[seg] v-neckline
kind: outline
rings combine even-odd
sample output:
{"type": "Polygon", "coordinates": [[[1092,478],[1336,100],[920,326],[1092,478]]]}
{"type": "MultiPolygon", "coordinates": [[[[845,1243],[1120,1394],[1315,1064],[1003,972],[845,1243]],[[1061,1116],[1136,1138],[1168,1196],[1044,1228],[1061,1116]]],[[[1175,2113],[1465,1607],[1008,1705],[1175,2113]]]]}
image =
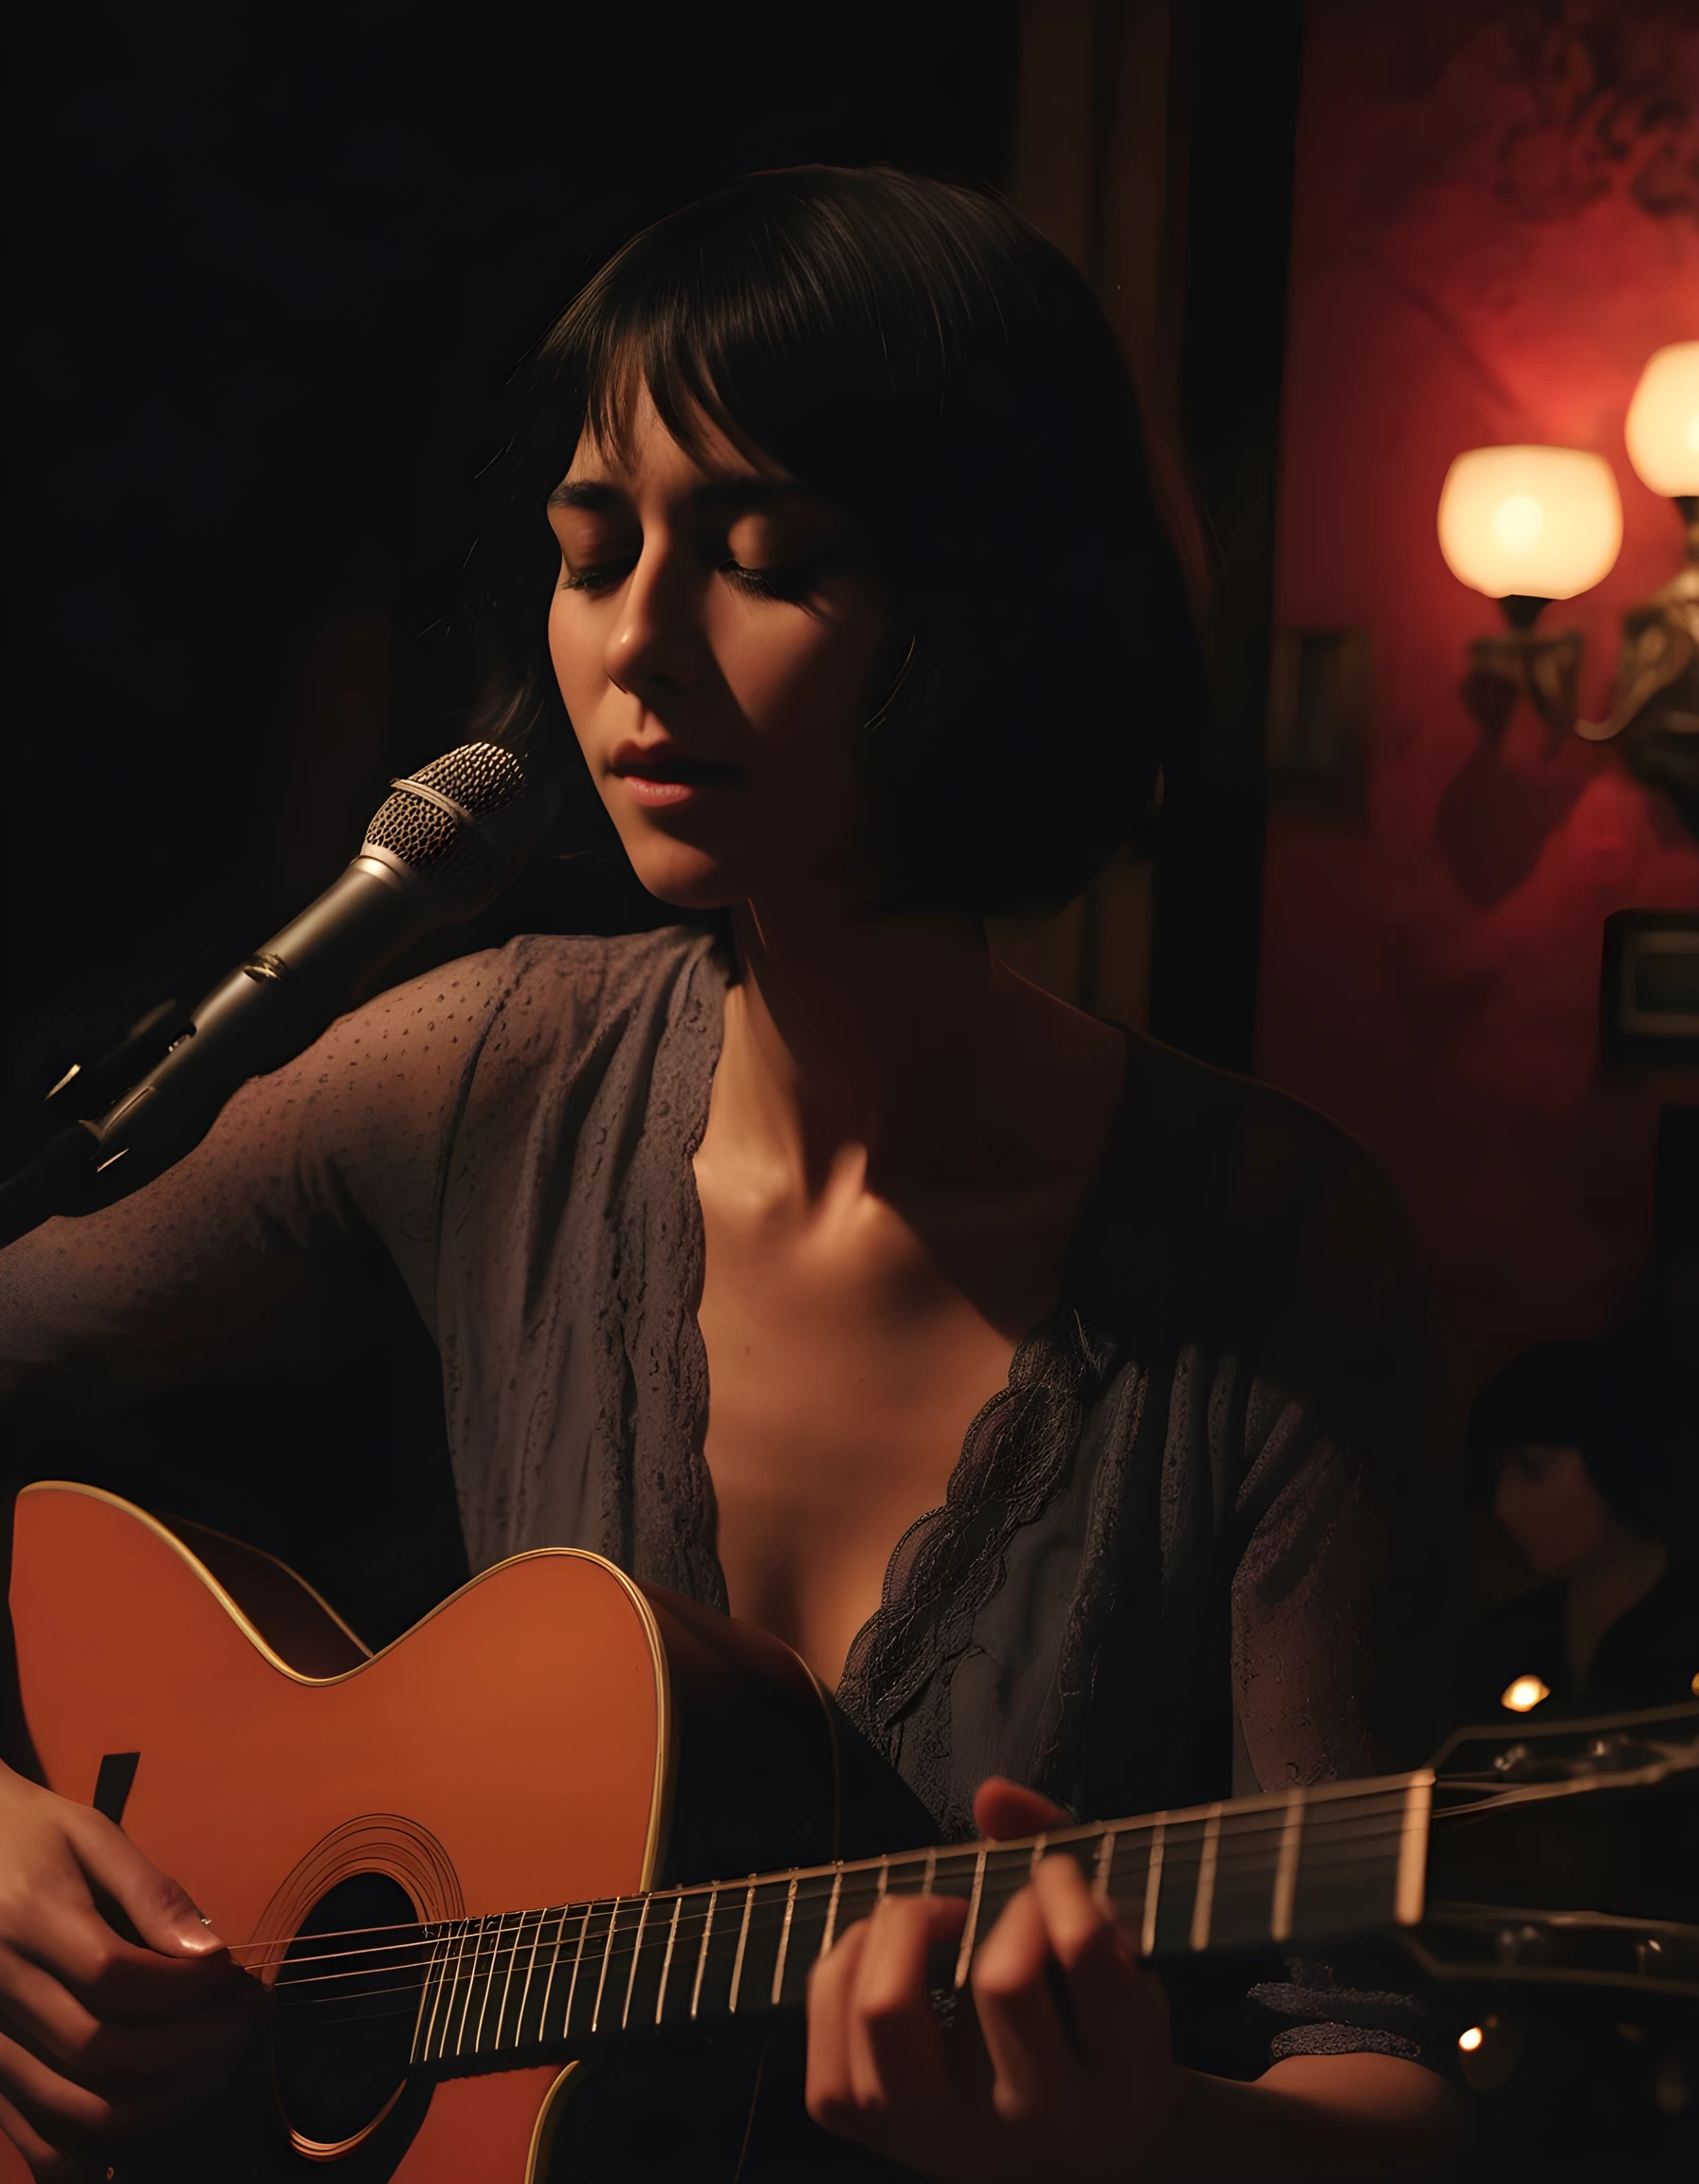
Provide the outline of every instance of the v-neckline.
{"type": "MultiPolygon", "coordinates": [[[[905,1549],[918,1534],[967,1507],[962,1488],[971,1483],[973,1452],[989,1424],[1021,1386],[1035,1378],[1038,1355],[1050,1344],[1059,1351],[1086,1338],[1075,1301],[1081,1288],[1079,1274],[1096,1235],[1127,1146],[1137,1083],[1135,1034],[1117,1024],[1124,1042],[1121,1081],[1092,1181],[1087,1191],[1058,1268],[1056,1303],[1014,1342],[1003,1379],[968,1422],[948,1476],[942,1502],[911,1520],[893,1542],[886,1560],[879,1601],[850,1640],[833,1694],[853,1681],[852,1670],[888,1620],[902,1612],[902,1573],[905,1549]]],[[[719,981],[717,1015],[692,1127],[681,1138],[684,1223],[680,1240],[687,1257],[690,1295],[682,1333],[692,1353],[685,1362],[689,1378],[704,1392],[687,1460],[697,1475],[694,1504],[703,1512],[708,1534],[696,1544],[714,1579],[715,1604],[729,1611],[729,1592],[717,1543],[718,1501],[705,1450],[711,1407],[711,1381],[700,1314],[705,1273],[705,1228],[694,1162],[706,1133],[714,1084],[723,1048],[725,1003],[733,983],[719,947],[704,951],[701,967],[710,967],[719,981]]]]}

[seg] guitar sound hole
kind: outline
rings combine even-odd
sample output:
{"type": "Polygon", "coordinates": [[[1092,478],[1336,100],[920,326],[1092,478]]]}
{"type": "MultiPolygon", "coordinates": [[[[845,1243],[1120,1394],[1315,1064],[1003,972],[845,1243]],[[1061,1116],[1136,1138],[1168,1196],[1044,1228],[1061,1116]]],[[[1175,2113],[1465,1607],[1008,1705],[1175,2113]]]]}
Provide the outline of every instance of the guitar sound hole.
{"type": "Polygon", "coordinates": [[[289,2126],[303,2138],[322,2146],[339,2145],[360,2134],[378,2118],[406,2077],[427,1956],[414,1905],[400,1885],[387,1876],[367,1872],[338,1883],[316,1904],[292,1941],[276,1981],[275,2071],[281,2103],[289,2126]]]}

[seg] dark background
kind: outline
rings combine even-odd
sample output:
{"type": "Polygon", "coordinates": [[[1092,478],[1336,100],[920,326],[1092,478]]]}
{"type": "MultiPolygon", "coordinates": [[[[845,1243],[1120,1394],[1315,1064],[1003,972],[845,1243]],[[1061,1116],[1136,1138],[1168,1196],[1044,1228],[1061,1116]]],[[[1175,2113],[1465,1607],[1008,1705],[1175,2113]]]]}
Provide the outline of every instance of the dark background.
{"type": "MultiPolygon", "coordinates": [[[[998,0],[865,0],[853,7],[430,7],[381,2],[338,9],[197,5],[35,9],[9,30],[8,484],[4,818],[5,1168],[24,1154],[46,1086],[168,994],[189,1001],[328,881],[352,853],[388,777],[459,741],[469,664],[460,646],[461,571],[478,526],[477,474],[502,443],[508,376],[598,258],[673,203],[757,166],[886,158],[995,184],[1007,179],[1016,62],[1016,9],[998,0]]],[[[398,1629],[457,1576],[432,1356],[402,1300],[384,1350],[282,1385],[215,1388],[97,1423],[27,1422],[10,1464],[27,1474],[85,1474],[263,1540],[309,1574],[373,1635],[398,1629]]],[[[594,921],[598,907],[545,866],[502,903],[484,933],[594,921]]]]}

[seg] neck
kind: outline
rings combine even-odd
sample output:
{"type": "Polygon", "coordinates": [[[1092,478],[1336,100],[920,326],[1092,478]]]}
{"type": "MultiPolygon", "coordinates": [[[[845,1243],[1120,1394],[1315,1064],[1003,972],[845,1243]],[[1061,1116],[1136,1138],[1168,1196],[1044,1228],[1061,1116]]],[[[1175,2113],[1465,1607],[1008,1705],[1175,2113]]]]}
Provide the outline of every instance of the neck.
{"type": "Polygon", "coordinates": [[[1668,1567],[1668,1554],[1662,1542],[1617,1525],[1588,1558],[1570,1572],[1566,1580],[1565,1611],[1567,1647],[1571,1668],[1578,1681],[1585,1676],[1600,1641],[1612,1625],[1651,1592],[1668,1567]]]}
{"type": "Polygon", "coordinates": [[[815,902],[744,903],[735,917],[742,980],[730,996],[715,1099],[739,1134],[817,1188],[848,1144],[866,1148],[868,1168],[891,1174],[938,1174],[975,1103],[982,1104],[1005,1044],[1014,980],[991,955],[979,923],[969,918],[850,914],[815,902]]]}

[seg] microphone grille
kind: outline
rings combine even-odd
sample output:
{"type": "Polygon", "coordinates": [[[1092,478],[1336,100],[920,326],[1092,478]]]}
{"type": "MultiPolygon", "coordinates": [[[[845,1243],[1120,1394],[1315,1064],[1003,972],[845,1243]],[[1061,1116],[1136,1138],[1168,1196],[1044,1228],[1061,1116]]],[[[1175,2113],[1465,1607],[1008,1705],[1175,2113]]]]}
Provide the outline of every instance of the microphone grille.
{"type": "Polygon", "coordinates": [[[484,741],[463,745],[431,761],[409,778],[451,799],[476,819],[484,818],[527,793],[526,776],[513,752],[502,746],[484,741]]]}
{"type": "Polygon", "coordinates": [[[471,743],[442,755],[398,785],[368,825],[363,848],[384,851],[436,885],[476,901],[484,898],[508,876],[502,852],[508,846],[491,841],[429,797],[412,792],[412,782],[449,800],[475,822],[484,821],[522,799],[529,789],[522,768],[511,751],[490,743],[471,743]]]}

